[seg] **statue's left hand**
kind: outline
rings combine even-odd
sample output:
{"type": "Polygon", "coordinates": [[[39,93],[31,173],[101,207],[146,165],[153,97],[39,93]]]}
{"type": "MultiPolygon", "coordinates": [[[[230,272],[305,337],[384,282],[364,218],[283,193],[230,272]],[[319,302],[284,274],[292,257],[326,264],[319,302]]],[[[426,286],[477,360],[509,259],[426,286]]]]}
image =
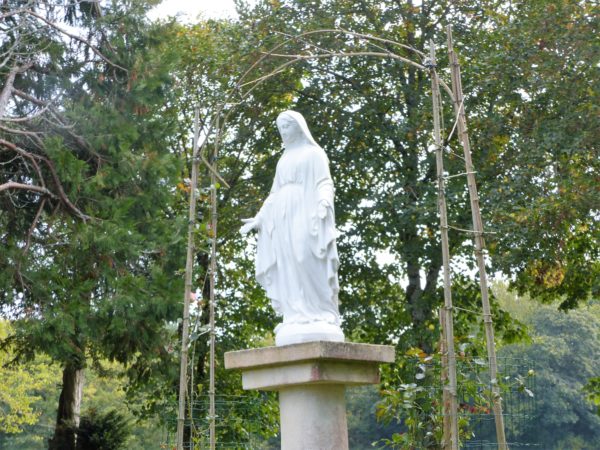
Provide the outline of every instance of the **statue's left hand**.
{"type": "Polygon", "coordinates": [[[328,202],[322,200],[319,204],[317,208],[317,215],[320,219],[324,219],[327,215],[327,209],[329,206],[328,202]]]}
{"type": "Polygon", "coordinates": [[[255,218],[251,218],[247,219],[242,219],[242,222],[244,222],[244,224],[240,229],[240,233],[244,235],[248,233],[250,231],[254,229],[258,229],[259,223],[258,225],[258,220],[255,218]]]}

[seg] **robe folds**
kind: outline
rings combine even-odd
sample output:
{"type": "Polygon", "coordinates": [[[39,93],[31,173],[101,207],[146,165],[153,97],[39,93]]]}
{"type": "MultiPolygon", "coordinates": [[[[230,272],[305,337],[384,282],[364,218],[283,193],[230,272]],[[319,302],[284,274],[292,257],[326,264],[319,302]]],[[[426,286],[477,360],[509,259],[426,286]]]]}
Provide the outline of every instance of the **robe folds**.
{"type": "Polygon", "coordinates": [[[319,146],[308,143],[285,151],[277,164],[276,174],[270,194],[257,215],[258,227],[256,278],[265,290],[276,312],[284,317],[283,323],[308,323],[321,320],[339,326],[338,294],[339,288],[337,273],[339,264],[337,249],[334,210],[334,190],[326,154],[319,146]]]}

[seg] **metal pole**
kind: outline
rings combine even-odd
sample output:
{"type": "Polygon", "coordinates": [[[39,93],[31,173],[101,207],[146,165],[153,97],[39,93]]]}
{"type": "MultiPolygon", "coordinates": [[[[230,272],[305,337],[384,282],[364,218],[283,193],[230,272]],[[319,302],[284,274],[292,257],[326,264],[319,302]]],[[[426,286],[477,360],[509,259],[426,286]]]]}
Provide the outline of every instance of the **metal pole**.
{"type": "Polygon", "coordinates": [[[436,60],[434,43],[430,40],[430,70],[432,90],[434,133],[434,139],[436,150],[436,161],[438,192],[438,209],[440,217],[440,226],[444,280],[444,311],[442,315],[443,325],[444,348],[446,355],[448,384],[444,386],[445,396],[444,406],[445,424],[448,423],[449,429],[444,428],[444,449],[458,450],[457,388],[456,369],[456,360],[454,346],[453,319],[450,270],[449,263],[450,259],[448,235],[448,228],[443,161],[443,152],[440,125],[439,83],[436,71],[436,60]]]}
{"type": "Polygon", "coordinates": [[[457,56],[453,49],[452,34],[451,26],[447,26],[447,41],[452,78],[452,87],[454,104],[457,117],[457,124],[458,136],[462,144],[471,206],[476,261],[479,269],[480,287],[482,300],[483,318],[489,363],[492,397],[492,408],[494,413],[498,450],[509,450],[506,440],[501,397],[497,378],[498,374],[493,325],[488,292],[488,287],[484,256],[485,243],[483,237],[483,228],[474,168],[471,157],[471,151],[466,121],[461,80],[460,67],[457,56]]]}
{"type": "MultiPolygon", "coordinates": [[[[210,450],[215,450],[216,443],[215,424],[216,419],[215,408],[215,283],[216,261],[217,218],[217,190],[216,183],[217,157],[220,136],[218,130],[213,149],[212,167],[216,170],[211,171],[211,232],[212,230],[211,243],[210,278],[210,292],[209,315],[210,337],[209,386],[209,422],[210,450]]],[[[219,131],[219,120],[217,116],[216,123],[216,127],[219,131]]]]}
{"type": "Polygon", "coordinates": [[[440,307],[438,311],[439,312],[440,332],[441,336],[439,349],[441,357],[441,373],[440,380],[442,384],[442,397],[443,429],[442,441],[440,444],[442,450],[448,450],[450,447],[452,430],[449,413],[451,397],[449,391],[446,387],[448,382],[448,360],[446,346],[446,310],[444,307],[440,307]]]}
{"type": "Polygon", "coordinates": [[[179,389],[179,404],[177,424],[177,450],[183,450],[183,441],[185,418],[185,406],[187,390],[188,341],[189,339],[189,312],[192,283],[193,269],[193,257],[195,252],[194,243],[194,232],[196,211],[199,162],[198,154],[199,142],[199,109],[196,107],[194,122],[194,134],[192,164],[192,171],[190,187],[190,196],[188,230],[188,238],[186,264],[184,296],[184,307],[182,325],[181,352],[179,389]]]}

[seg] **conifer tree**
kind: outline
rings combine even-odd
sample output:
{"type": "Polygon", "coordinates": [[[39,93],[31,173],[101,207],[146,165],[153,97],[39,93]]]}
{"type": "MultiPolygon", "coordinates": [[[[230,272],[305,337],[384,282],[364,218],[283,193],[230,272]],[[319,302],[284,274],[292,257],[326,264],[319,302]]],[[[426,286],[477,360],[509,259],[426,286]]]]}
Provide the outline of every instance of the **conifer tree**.
{"type": "Polygon", "coordinates": [[[172,90],[169,68],[176,55],[164,52],[163,43],[170,25],[150,25],[144,15],[149,5],[144,1],[116,2],[100,7],[99,2],[34,2],[8,1],[0,5],[0,25],[3,29],[1,79],[0,168],[0,239],[4,248],[0,258],[0,300],[3,309],[14,321],[15,333],[6,340],[21,359],[32,357],[37,352],[46,353],[63,366],[62,389],[58,405],[56,431],[49,447],[64,449],[75,448],[73,425],[77,425],[86,365],[99,365],[102,357],[130,364],[131,379],[144,376],[150,364],[163,364],[169,357],[163,346],[166,320],[174,320],[179,311],[174,293],[179,292],[180,280],[176,273],[181,260],[172,258],[183,249],[177,243],[182,224],[175,218],[170,204],[180,165],[168,142],[176,121],[168,100],[172,90]]]}

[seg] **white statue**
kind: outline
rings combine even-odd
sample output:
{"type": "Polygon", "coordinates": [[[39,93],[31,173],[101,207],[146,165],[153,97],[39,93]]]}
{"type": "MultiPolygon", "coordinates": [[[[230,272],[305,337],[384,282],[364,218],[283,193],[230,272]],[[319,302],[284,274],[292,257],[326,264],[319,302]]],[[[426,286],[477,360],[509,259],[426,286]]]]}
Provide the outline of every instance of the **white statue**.
{"type": "Polygon", "coordinates": [[[283,317],[283,322],[275,328],[277,346],[317,340],[345,341],[339,325],[338,295],[339,287],[337,274],[339,262],[335,240],[336,236],[334,213],[334,189],[325,152],[314,140],[302,115],[293,111],[284,111],[277,117],[277,124],[285,149],[277,165],[275,177],[270,194],[257,215],[251,219],[245,219],[240,232],[244,234],[254,229],[258,231],[256,265],[256,278],[271,299],[274,310],[283,317]]]}

